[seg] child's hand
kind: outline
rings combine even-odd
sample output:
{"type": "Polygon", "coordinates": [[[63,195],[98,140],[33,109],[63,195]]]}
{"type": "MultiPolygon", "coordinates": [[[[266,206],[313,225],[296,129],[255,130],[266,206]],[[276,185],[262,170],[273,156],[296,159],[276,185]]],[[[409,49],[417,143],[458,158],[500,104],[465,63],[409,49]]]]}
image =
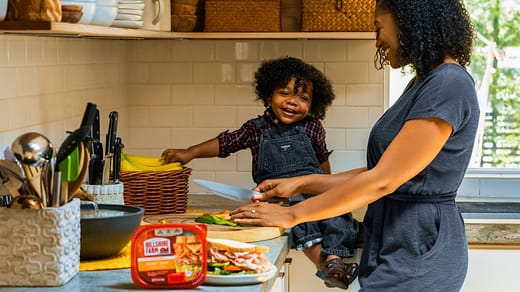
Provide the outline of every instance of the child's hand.
{"type": "Polygon", "coordinates": [[[193,159],[191,155],[188,150],[182,149],[165,149],[161,155],[161,157],[167,162],[165,163],[179,162],[184,165],[191,161],[193,159]]]}

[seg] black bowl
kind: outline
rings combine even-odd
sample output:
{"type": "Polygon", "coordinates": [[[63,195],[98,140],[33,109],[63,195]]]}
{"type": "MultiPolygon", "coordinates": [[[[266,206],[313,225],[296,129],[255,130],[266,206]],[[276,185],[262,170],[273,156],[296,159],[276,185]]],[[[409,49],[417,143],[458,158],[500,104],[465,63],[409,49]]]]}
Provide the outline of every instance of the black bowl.
{"type": "Polygon", "coordinates": [[[107,204],[97,204],[100,217],[89,217],[84,211],[89,210],[93,210],[93,205],[89,204],[82,204],[81,209],[82,210],[80,223],[81,225],[80,259],[96,259],[105,258],[116,255],[127,245],[130,240],[133,233],[140,224],[144,211],[142,207],[107,204]]]}

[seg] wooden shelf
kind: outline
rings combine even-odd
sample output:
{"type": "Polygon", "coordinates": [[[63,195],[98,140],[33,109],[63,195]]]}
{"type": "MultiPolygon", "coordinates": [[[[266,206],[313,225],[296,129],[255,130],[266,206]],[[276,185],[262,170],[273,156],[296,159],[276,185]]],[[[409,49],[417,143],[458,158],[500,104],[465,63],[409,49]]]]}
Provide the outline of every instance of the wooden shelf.
{"type": "Polygon", "coordinates": [[[45,36],[86,38],[121,39],[368,39],[375,39],[375,33],[371,32],[265,32],[187,32],[167,32],[122,28],[55,22],[37,22],[15,21],[4,21],[0,23],[0,33],[45,36]]]}

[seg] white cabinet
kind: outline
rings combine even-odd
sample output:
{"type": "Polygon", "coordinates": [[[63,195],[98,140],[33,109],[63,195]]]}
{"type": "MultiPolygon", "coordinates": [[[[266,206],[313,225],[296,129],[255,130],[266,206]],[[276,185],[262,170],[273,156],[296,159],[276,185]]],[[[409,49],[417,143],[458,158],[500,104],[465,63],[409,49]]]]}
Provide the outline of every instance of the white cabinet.
{"type": "MultiPolygon", "coordinates": [[[[288,254],[288,258],[292,258],[292,262],[289,266],[289,292],[311,291],[322,292],[334,292],[339,291],[356,292],[360,289],[357,280],[350,286],[348,290],[344,290],[337,288],[327,288],[322,280],[315,276],[316,269],[314,265],[302,252],[291,249],[288,254]]],[[[361,249],[356,249],[356,256],[352,259],[359,263],[359,258],[361,254],[361,249]]]]}
{"type": "Polygon", "coordinates": [[[276,279],[270,291],[271,292],[289,292],[289,275],[290,265],[292,261],[292,259],[291,258],[287,258],[285,262],[282,266],[278,272],[277,278],[276,279]]]}
{"type": "Polygon", "coordinates": [[[467,276],[461,292],[493,292],[497,291],[504,292],[515,292],[520,291],[520,249],[469,249],[469,266],[467,276]]]}

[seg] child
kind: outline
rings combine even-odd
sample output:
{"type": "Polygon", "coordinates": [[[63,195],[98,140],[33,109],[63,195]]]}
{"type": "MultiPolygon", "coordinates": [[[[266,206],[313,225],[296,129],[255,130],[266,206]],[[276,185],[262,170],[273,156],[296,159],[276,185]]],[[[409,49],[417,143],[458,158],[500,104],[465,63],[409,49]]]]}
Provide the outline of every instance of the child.
{"type": "MultiPolygon", "coordinates": [[[[215,138],[185,149],[166,149],[161,156],[168,162],[178,161],[185,164],[195,158],[212,157],[227,157],[232,153],[248,148],[252,151],[252,171],[253,179],[257,184],[266,179],[299,176],[314,173],[330,173],[329,153],[325,140],[325,130],[320,122],[325,116],[326,108],[330,106],[335,96],[329,80],[316,68],[296,58],[286,57],[263,61],[255,76],[255,89],[257,100],[262,101],[266,109],[263,115],[245,122],[239,129],[232,132],[224,131],[215,138]]],[[[358,232],[358,222],[349,214],[325,220],[303,223],[292,228],[291,236],[297,250],[302,250],[318,269],[317,275],[324,280],[327,287],[347,288],[357,275],[357,264],[344,264],[343,258],[352,257],[358,232]]],[[[295,199],[291,199],[291,205],[311,195],[303,195],[295,199]]]]}

